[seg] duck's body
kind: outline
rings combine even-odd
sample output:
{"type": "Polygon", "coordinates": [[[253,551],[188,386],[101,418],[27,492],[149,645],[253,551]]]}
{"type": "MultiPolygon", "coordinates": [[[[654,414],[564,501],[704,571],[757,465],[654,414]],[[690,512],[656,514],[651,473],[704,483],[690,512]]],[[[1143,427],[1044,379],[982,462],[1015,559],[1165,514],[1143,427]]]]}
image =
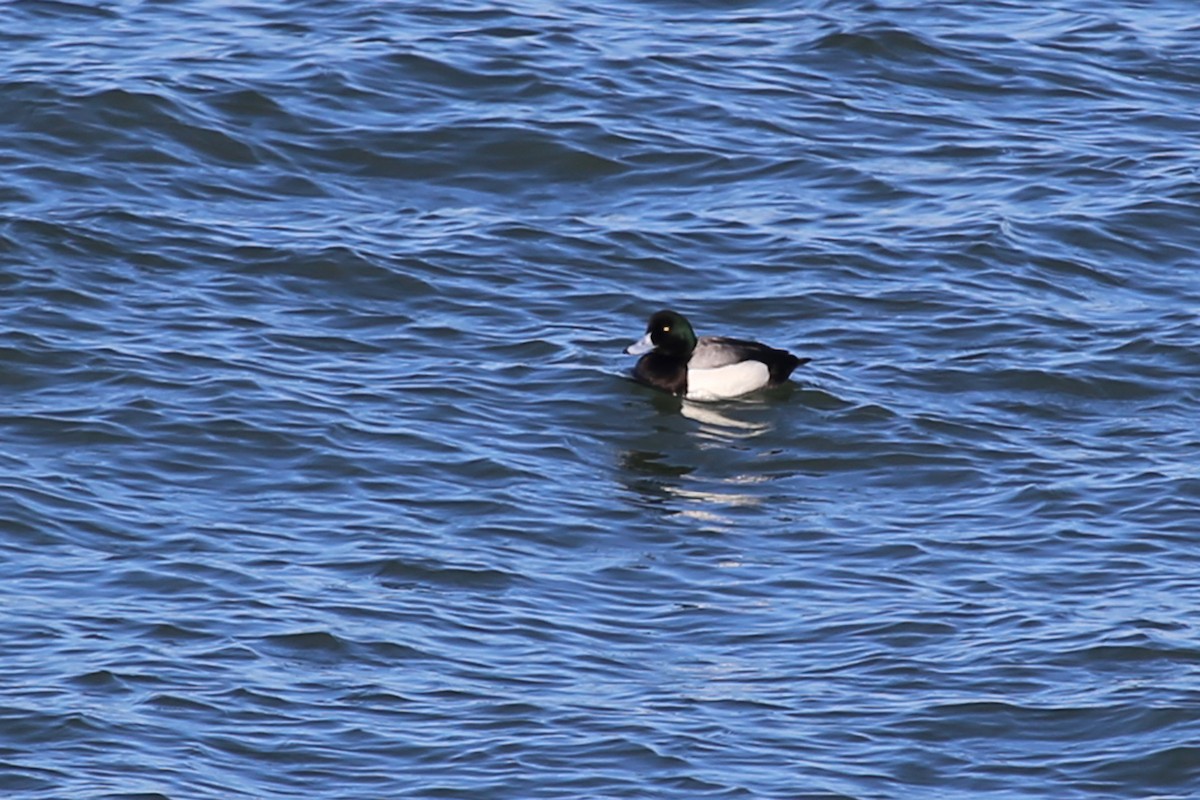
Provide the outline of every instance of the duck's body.
{"type": "Polygon", "coordinates": [[[729,398],[784,383],[796,367],[810,361],[757,342],[725,337],[709,336],[697,338],[689,322],[676,311],[662,310],[651,316],[644,338],[625,349],[628,354],[643,354],[634,368],[633,377],[640,382],[688,399],[709,401],[729,398]]]}

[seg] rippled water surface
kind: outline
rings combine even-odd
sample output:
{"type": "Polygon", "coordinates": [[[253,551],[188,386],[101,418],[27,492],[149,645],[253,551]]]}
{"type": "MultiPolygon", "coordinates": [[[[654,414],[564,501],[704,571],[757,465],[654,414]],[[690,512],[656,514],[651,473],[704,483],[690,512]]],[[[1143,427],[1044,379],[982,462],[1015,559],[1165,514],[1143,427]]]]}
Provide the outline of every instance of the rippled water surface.
{"type": "Polygon", "coordinates": [[[19,798],[1194,798],[1200,783],[1200,175],[1200,20],[1194,2],[743,2],[267,3],[11,0],[0,4],[0,648],[0,791],[19,798]],[[664,305],[686,312],[699,331],[757,338],[813,359],[787,387],[719,404],[687,404],[629,382],[623,348],[664,305]]]}

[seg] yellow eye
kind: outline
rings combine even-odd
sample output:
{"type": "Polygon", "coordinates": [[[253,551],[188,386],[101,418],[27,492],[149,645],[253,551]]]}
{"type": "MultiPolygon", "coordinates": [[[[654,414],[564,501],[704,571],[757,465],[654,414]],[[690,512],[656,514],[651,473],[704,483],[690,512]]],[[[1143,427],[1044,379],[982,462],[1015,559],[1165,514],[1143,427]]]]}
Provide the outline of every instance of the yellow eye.
{"type": "Polygon", "coordinates": [[[661,330],[662,332],[667,333],[665,332],[670,332],[671,329],[669,325],[667,326],[663,326],[661,330]]]}

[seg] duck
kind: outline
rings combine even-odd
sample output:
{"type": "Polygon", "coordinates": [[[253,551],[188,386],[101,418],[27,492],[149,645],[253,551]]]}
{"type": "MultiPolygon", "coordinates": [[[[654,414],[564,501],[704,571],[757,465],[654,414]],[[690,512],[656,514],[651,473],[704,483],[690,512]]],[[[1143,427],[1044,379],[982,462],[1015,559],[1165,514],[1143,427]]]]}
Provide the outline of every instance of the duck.
{"type": "Polygon", "coordinates": [[[650,316],[644,337],[625,348],[625,354],[641,356],[633,369],[633,377],[638,382],[689,400],[711,401],[727,399],[785,383],[795,368],[812,360],[755,341],[719,336],[697,337],[690,323],[681,313],[664,308],[650,316]]]}

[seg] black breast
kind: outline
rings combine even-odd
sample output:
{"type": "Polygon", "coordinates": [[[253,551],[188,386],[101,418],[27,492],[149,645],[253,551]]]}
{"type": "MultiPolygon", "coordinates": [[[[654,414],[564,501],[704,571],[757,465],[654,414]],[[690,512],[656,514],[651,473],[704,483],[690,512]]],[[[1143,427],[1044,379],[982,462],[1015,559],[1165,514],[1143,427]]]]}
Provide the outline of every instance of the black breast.
{"type": "Polygon", "coordinates": [[[634,378],[644,384],[681,396],[685,395],[687,390],[687,364],[686,360],[656,352],[651,352],[641,357],[634,368],[634,378]]]}

